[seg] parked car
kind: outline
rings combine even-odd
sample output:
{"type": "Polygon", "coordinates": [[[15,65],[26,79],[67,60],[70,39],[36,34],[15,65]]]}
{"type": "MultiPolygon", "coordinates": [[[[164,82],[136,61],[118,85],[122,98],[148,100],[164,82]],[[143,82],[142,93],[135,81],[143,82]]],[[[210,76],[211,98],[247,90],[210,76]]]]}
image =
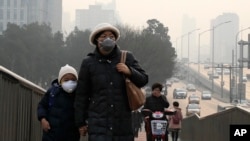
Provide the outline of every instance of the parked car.
{"type": "Polygon", "coordinates": [[[185,89],[181,88],[175,88],[173,91],[173,97],[174,99],[179,98],[185,99],[187,96],[187,91],[185,89]]]}
{"type": "Polygon", "coordinates": [[[191,84],[187,84],[186,90],[187,89],[189,91],[196,91],[196,89],[195,85],[191,84]]]}
{"type": "Polygon", "coordinates": [[[193,103],[198,104],[200,103],[200,97],[198,95],[194,94],[193,94],[189,96],[188,99],[189,104],[193,103]]]}
{"type": "Polygon", "coordinates": [[[189,116],[194,114],[198,114],[200,117],[201,109],[199,104],[194,104],[193,102],[192,104],[188,104],[186,107],[186,116],[189,116]]]}
{"type": "Polygon", "coordinates": [[[211,100],[212,96],[210,91],[206,90],[204,90],[203,92],[202,90],[201,97],[202,100],[206,99],[211,100]]]}

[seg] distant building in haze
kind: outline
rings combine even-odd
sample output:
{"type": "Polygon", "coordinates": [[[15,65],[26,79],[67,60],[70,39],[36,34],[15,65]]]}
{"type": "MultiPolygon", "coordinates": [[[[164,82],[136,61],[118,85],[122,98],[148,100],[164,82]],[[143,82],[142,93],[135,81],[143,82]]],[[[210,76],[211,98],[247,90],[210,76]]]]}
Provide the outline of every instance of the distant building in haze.
{"type": "Polygon", "coordinates": [[[189,61],[192,62],[193,62],[197,61],[197,52],[196,39],[197,31],[193,31],[198,28],[196,28],[196,22],[195,18],[189,17],[188,15],[184,15],[182,19],[182,36],[180,40],[181,40],[181,44],[179,46],[177,50],[179,50],[178,57],[179,58],[188,58],[189,56],[189,61]],[[189,32],[193,32],[189,34],[189,42],[188,39],[188,34],[189,32]],[[188,50],[189,47],[189,51],[188,50]],[[189,54],[187,53],[189,52],[189,54]]]}
{"type": "Polygon", "coordinates": [[[39,24],[45,23],[50,25],[52,29],[53,32],[61,31],[62,25],[62,0],[0,0],[0,33],[1,35],[4,30],[6,30],[8,22],[9,23],[13,23],[18,25],[21,26],[25,24],[28,24],[36,22],[41,23],[39,24]]]}
{"type": "Polygon", "coordinates": [[[89,9],[77,9],[76,12],[76,19],[75,17],[76,26],[81,30],[91,29],[97,25],[97,24],[105,22],[112,24],[116,24],[120,21],[117,19],[119,19],[116,13],[116,5],[115,0],[112,1],[112,2],[106,5],[105,5],[98,3],[94,4],[96,5],[91,5],[90,4],[89,9]]]}
{"type": "MultiPolygon", "coordinates": [[[[215,28],[214,29],[214,31],[211,31],[211,51],[210,49],[211,59],[209,60],[212,60],[212,56],[213,50],[212,52],[213,44],[214,42],[214,63],[218,64],[223,63],[228,63],[226,64],[232,63],[232,53],[233,49],[235,52],[236,42],[236,35],[239,30],[239,18],[237,14],[233,13],[222,13],[224,14],[218,16],[213,20],[211,22],[211,29],[215,28]],[[230,21],[229,23],[224,23],[227,22],[230,21]],[[213,36],[214,34],[214,38],[213,36]]],[[[239,54],[239,50],[238,53],[236,54],[239,54]]]]}

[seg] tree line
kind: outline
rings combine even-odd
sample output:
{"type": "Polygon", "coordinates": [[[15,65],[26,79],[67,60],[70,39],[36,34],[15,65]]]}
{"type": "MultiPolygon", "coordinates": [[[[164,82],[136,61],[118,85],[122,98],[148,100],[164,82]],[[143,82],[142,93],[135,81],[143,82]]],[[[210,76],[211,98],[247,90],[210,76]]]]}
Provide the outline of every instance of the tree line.
{"type": "MultiPolygon", "coordinates": [[[[1,65],[23,77],[45,88],[47,88],[52,80],[58,77],[58,71],[62,65],[69,64],[79,70],[82,60],[88,53],[93,52],[94,48],[89,45],[89,36],[91,32],[90,30],[81,31],[77,27],[65,37],[62,32],[52,33],[50,25],[34,23],[21,26],[9,23],[6,29],[0,37],[0,65],[1,65]]],[[[170,37],[168,34],[168,28],[156,19],[151,19],[147,21],[147,27],[141,30],[135,29],[127,25],[116,25],[121,32],[121,36],[118,42],[117,42],[121,49],[131,51],[138,60],[149,76],[149,85],[155,82],[162,82],[171,77],[175,73],[176,56],[176,52],[170,41],[170,37]]]]}

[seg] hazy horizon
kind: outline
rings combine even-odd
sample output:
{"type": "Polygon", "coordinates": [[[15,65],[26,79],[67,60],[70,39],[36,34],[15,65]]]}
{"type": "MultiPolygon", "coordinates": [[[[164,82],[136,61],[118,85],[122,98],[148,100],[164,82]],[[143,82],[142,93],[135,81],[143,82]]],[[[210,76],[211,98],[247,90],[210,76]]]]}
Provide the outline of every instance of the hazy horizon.
{"type": "MultiPolygon", "coordinates": [[[[220,15],[224,13],[236,13],[239,17],[240,21],[240,25],[239,30],[250,26],[250,18],[248,17],[250,2],[249,0],[237,0],[239,1],[231,0],[183,0],[154,0],[156,1],[148,0],[116,0],[116,7],[123,24],[127,24],[139,28],[145,26],[148,19],[157,19],[169,28],[169,35],[171,36],[171,40],[173,41],[182,34],[182,19],[184,14],[196,20],[196,24],[197,28],[200,28],[200,32],[210,28],[210,21],[220,15]]],[[[75,17],[75,9],[88,9],[89,5],[96,3],[94,2],[107,3],[113,0],[87,0],[89,1],[77,0],[72,1],[70,0],[63,0],[63,12],[69,12],[72,20],[73,21],[75,17]]],[[[245,31],[243,35],[250,32],[245,31]]]]}

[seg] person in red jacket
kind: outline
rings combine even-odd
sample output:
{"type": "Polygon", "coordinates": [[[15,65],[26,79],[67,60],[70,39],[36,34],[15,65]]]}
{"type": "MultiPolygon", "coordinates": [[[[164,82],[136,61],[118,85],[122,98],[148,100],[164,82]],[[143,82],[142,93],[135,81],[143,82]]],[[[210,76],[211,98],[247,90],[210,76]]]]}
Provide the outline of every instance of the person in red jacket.
{"type": "Polygon", "coordinates": [[[168,116],[169,122],[169,131],[171,132],[172,140],[173,141],[177,141],[178,139],[179,131],[181,128],[181,122],[183,118],[182,112],[180,107],[179,109],[179,103],[176,101],[173,102],[173,107],[176,112],[176,114],[174,115],[168,116]]]}

